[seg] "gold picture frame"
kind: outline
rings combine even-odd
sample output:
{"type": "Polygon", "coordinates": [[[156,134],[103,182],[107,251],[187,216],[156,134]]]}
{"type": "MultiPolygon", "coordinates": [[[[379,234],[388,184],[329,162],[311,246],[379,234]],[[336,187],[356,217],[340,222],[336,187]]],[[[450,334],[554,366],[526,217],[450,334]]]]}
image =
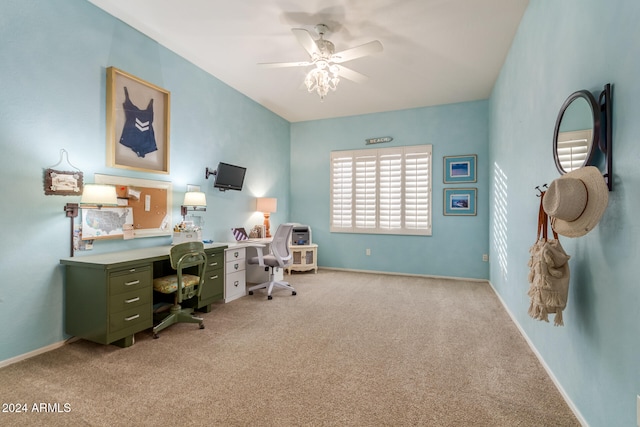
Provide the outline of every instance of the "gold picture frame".
{"type": "Polygon", "coordinates": [[[133,230],[134,238],[140,238],[172,235],[172,183],[168,181],[161,181],[108,175],[94,174],[94,182],[98,184],[108,184],[116,186],[119,208],[131,208],[133,217],[133,230]]]}
{"type": "Polygon", "coordinates": [[[114,67],[108,67],[107,71],[106,90],[106,124],[107,166],[139,171],[169,174],[169,162],[170,146],[169,142],[170,120],[170,92],[125,72],[114,67]]]}

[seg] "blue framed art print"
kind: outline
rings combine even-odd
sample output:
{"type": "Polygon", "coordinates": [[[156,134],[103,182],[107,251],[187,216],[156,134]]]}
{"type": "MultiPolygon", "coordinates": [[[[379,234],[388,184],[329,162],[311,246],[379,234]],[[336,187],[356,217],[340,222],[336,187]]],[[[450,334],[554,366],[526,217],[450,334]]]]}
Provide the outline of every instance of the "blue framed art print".
{"type": "Polygon", "coordinates": [[[444,174],[444,183],[470,183],[477,182],[476,169],[477,155],[465,155],[461,156],[444,156],[444,166],[443,170],[444,174]]]}
{"type": "Polygon", "coordinates": [[[443,204],[444,208],[444,215],[448,216],[451,215],[462,215],[471,216],[476,215],[477,188],[446,188],[444,192],[443,204]]]}

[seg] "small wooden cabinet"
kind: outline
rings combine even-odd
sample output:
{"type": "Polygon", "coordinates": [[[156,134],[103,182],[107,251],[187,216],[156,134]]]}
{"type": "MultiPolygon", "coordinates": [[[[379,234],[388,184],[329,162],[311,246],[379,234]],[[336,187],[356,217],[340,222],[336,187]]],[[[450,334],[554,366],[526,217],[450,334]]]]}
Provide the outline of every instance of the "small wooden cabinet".
{"type": "Polygon", "coordinates": [[[242,247],[240,248],[229,248],[225,250],[225,274],[224,299],[225,303],[235,300],[246,295],[246,248],[242,247]]]}
{"type": "Polygon", "coordinates": [[[317,254],[318,244],[310,244],[308,245],[291,245],[290,248],[293,260],[292,264],[285,268],[290,275],[292,271],[307,271],[314,270],[314,273],[317,273],[317,254]]]}

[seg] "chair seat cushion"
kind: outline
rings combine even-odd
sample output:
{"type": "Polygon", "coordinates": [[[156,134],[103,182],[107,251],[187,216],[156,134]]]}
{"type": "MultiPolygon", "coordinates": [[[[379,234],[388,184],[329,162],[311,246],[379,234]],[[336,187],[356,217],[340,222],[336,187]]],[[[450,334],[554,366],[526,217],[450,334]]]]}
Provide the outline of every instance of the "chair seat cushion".
{"type": "MultiPolygon", "coordinates": [[[[263,262],[265,266],[276,267],[280,265],[277,258],[273,255],[264,255],[263,258],[263,262]]],[[[259,264],[259,257],[256,256],[249,259],[249,264],[259,264]]]]}
{"type": "MultiPolygon", "coordinates": [[[[167,294],[175,292],[178,290],[178,279],[177,275],[171,275],[162,277],[153,280],[153,286],[154,290],[167,294]]],[[[190,287],[198,284],[200,279],[198,275],[184,274],[182,275],[183,283],[183,287],[190,287]]]]}

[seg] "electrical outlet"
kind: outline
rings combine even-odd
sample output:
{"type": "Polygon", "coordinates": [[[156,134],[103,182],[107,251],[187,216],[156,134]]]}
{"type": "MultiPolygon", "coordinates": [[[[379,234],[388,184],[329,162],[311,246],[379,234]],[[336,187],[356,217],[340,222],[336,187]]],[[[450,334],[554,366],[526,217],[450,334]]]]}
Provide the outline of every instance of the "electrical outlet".
{"type": "Polygon", "coordinates": [[[370,248],[367,248],[365,252],[366,252],[366,256],[370,256],[371,255],[371,251],[370,248]]]}
{"type": "Polygon", "coordinates": [[[487,254],[483,254],[482,257],[483,262],[488,262],[489,260],[489,255],[487,254]]]}

